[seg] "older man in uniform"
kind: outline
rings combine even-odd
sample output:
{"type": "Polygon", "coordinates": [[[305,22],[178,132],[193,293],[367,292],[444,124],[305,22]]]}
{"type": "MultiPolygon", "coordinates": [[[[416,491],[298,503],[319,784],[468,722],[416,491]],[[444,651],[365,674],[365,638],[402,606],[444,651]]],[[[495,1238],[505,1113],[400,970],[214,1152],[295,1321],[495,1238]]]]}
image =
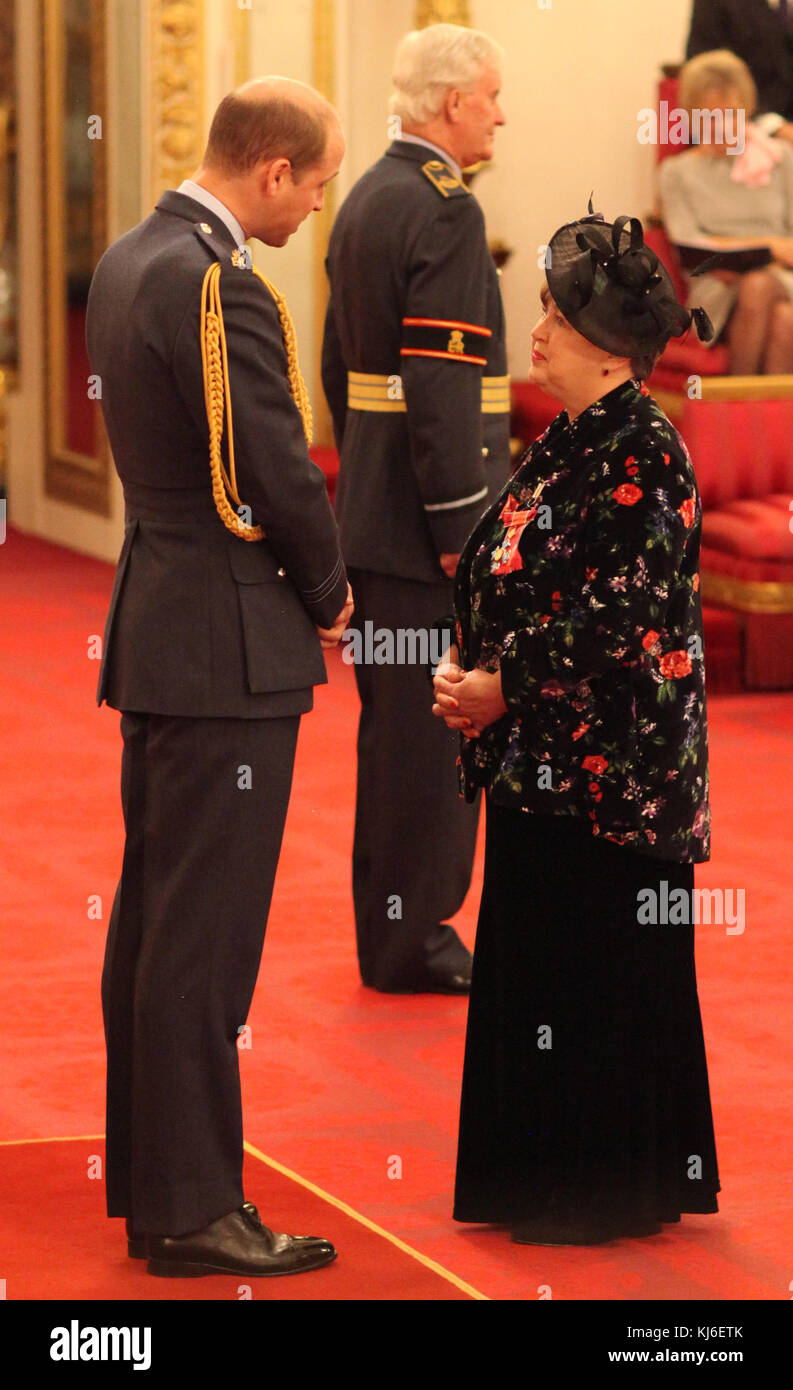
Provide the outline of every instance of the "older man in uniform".
{"type": "Polygon", "coordinates": [[[335,1258],[334,1246],[321,1238],[280,1235],[264,1226],[242,1190],[242,1122],[237,1044],[253,994],[287,807],[300,715],[312,707],[313,686],[326,680],[321,647],[337,644],[350,614],[349,589],[323,478],[307,454],[310,418],[287,309],[275,290],[253,271],[246,236],[281,247],[311,211],[322,207],[324,187],[339,168],[345,145],[333,108],[304,84],[274,78],[249,84],[224,99],[215,115],[202,167],[192,179],[161,197],[152,215],[110,247],[97,267],[89,297],[87,338],[92,370],[101,376],[103,413],[125,496],[126,531],[107,622],[98,699],[123,712],[122,795],[126,832],[122,874],[111,914],[102,986],[107,1052],[107,1214],[127,1218],[128,1249],[157,1275],[281,1275],[317,1268],[335,1258]]]}
{"type": "Polygon", "coordinates": [[[445,919],[458,911],[470,883],[478,810],[462,803],[456,794],[456,739],[432,717],[425,669],[419,664],[370,664],[376,632],[425,631],[451,607],[451,581],[464,540],[509,473],[509,399],[503,315],[496,270],[487,245],[482,209],[462,181],[461,168],[492,157],[495,127],[505,122],[499,103],[502,50],[486,35],[458,26],[440,24],[406,36],[396,54],[390,128],[397,136],[384,155],[354,186],[335,220],[327,259],[331,290],[323,349],[323,378],[341,458],[337,510],[356,606],[355,629],[362,634],[355,671],[361,701],[353,879],[359,962],[363,983],[382,991],[466,993],[470,986],[471,955],[445,919]]]}

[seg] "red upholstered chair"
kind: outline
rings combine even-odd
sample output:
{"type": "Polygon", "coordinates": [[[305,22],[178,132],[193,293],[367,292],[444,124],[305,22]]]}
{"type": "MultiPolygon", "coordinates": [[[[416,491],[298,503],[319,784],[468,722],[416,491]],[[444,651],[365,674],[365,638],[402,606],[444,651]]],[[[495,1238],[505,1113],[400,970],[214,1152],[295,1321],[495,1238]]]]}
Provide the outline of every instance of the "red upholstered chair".
{"type": "Polygon", "coordinates": [[[656,149],[657,162],[661,162],[666,158],[679,153],[681,149],[687,147],[676,143],[670,144],[665,137],[665,133],[660,118],[664,102],[668,112],[677,107],[678,103],[679,77],[680,64],[670,64],[662,66],[662,75],[659,81],[658,91],[659,139],[656,149]]]}
{"type": "Polygon", "coordinates": [[[735,613],[742,627],[744,642],[744,683],[750,689],[793,689],[793,430],[793,399],[709,401],[688,401],[680,429],[692,455],[703,504],[701,575],[703,603],[735,613]]]}
{"type": "Polygon", "coordinates": [[[524,450],[542,434],[562,408],[561,403],[550,396],[539,387],[528,381],[513,381],[511,385],[511,412],[510,429],[512,437],[519,440],[524,450]]]}
{"type": "MultiPolygon", "coordinates": [[[[728,348],[721,342],[707,349],[700,343],[694,328],[682,339],[672,338],[648,380],[648,388],[671,418],[680,418],[689,387],[689,379],[693,376],[700,378],[722,376],[728,373],[729,365],[728,348]]],[[[645,229],[645,242],[656,254],[669,272],[678,298],[683,304],[686,300],[687,289],[675,250],[660,223],[651,223],[649,219],[645,229]]]]}

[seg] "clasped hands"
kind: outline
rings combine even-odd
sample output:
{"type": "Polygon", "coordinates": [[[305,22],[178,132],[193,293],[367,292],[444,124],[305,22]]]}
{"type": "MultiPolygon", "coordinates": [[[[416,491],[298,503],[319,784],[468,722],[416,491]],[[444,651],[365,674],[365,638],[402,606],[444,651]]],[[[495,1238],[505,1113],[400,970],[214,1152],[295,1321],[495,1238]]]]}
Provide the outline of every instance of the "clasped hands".
{"type": "Polygon", "coordinates": [[[433,682],[435,698],[431,713],[443,719],[448,728],[460,731],[466,738],[478,738],[484,729],[508,711],[503,697],[500,672],[492,673],[479,669],[466,672],[458,664],[459,656],[456,647],[452,647],[436,671],[433,682]]]}
{"type": "Polygon", "coordinates": [[[330,629],[317,628],[322,649],[330,649],[336,647],[348,625],[354,609],[354,602],[351,587],[348,582],[347,591],[347,596],[344,606],[330,629]]]}

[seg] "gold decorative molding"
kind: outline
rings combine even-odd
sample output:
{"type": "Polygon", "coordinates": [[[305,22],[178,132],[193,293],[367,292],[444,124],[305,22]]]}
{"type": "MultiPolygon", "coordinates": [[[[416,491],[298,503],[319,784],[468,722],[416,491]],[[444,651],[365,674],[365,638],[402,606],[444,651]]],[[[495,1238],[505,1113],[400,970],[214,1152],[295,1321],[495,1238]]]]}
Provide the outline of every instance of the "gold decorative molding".
{"type": "Polygon", "coordinates": [[[472,26],[471,0],[417,0],[415,26],[418,29],[437,23],[452,23],[468,27],[472,26]]]}
{"type": "Polygon", "coordinates": [[[204,0],[148,0],[149,87],[149,122],[151,169],[150,182],[151,202],[155,203],[165,189],[177,187],[184,178],[190,176],[200,164],[204,148],[204,0]]]}
{"type": "MultiPolygon", "coordinates": [[[[325,263],[328,244],[335,214],[335,187],[333,183],[326,186],[323,209],[313,217],[314,362],[313,378],[315,385],[312,395],[315,443],[328,446],[333,443],[332,422],[321,385],[321,351],[328,297],[328,285],[325,263]]],[[[312,84],[328,101],[335,104],[336,94],[336,0],[313,0],[313,29],[312,84]]]]}
{"type": "Polygon", "coordinates": [[[701,401],[747,401],[784,399],[793,398],[793,375],[782,375],[732,376],[702,376],[701,381],[701,401]]]}
{"type": "MultiPolygon", "coordinates": [[[[69,395],[69,318],[68,287],[70,263],[75,261],[74,232],[87,224],[90,236],[89,258],[94,266],[107,245],[105,133],[90,142],[93,187],[89,223],[69,222],[76,210],[70,206],[66,177],[66,144],[69,134],[64,112],[67,87],[66,6],[63,0],[45,0],[43,11],[43,60],[45,99],[41,160],[44,182],[45,260],[43,274],[45,291],[46,395],[45,491],[48,496],[101,515],[110,515],[110,460],[107,439],[99,411],[95,410],[92,453],[83,452],[70,444],[68,425],[69,395]]],[[[105,79],[106,69],[105,0],[91,0],[86,32],[90,46],[90,120],[106,118],[105,79]]]]}
{"type": "Polygon", "coordinates": [[[748,402],[793,399],[793,374],[737,376],[704,376],[700,378],[700,396],[691,398],[685,389],[657,388],[648,382],[651,395],[673,423],[678,424],[684,417],[689,407],[695,407],[698,402],[748,402]]]}
{"type": "Polygon", "coordinates": [[[6,366],[0,366],[0,498],[4,498],[6,494],[7,446],[7,433],[6,400],[8,394],[16,388],[17,382],[17,373],[13,368],[6,366]]]}
{"type": "Polygon", "coordinates": [[[793,582],[755,581],[745,580],[708,571],[703,568],[701,572],[702,601],[747,612],[770,614],[793,614],[793,582]]]}
{"type": "Polygon", "coordinates": [[[664,388],[656,388],[648,382],[648,388],[653,399],[670,421],[678,427],[683,418],[688,397],[683,393],[664,388]]]}
{"type": "Polygon", "coordinates": [[[251,73],[250,69],[251,21],[252,9],[237,4],[234,9],[232,18],[233,32],[232,36],[233,50],[233,79],[235,89],[249,80],[251,73]]]}

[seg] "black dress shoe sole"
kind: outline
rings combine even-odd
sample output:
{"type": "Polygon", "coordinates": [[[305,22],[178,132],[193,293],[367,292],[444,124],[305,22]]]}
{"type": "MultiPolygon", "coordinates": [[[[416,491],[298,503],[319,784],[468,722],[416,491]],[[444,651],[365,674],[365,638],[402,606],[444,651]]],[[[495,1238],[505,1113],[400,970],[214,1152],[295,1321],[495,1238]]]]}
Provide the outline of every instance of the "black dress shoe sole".
{"type": "Polygon", "coordinates": [[[147,1250],[145,1237],[142,1236],[138,1237],[128,1238],[127,1247],[129,1258],[142,1260],[147,1258],[147,1250]]]}
{"type": "Polygon", "coordinates": [[[470,995],[471,980],[462,978],[459,984],[455,984],[439,982],[429,982],[424,984],[385,989],[380,989],[375,986],[370,986],[378,992],[386,994],[395,995],[435,994],[452,996],[459,995],[470,995]]]}
{"type": "Polygon", "coordinates": [[[335,1250],[328,1255],[320,1257],[295,1268],[274,1268],[270,1270],[243,1268],[233,1268],[227,1265],[213,1264],[209,1262],[197,1262],[162,1260],[155,1258],[150,1258],[147,1265],[147,1272],[158,1277],[191,1278],[217,1274],[234,1275],[240,1277],[278,1277],[305,1273],[325,1266],[336,1260],[338,1252],[335,1250]]]}

